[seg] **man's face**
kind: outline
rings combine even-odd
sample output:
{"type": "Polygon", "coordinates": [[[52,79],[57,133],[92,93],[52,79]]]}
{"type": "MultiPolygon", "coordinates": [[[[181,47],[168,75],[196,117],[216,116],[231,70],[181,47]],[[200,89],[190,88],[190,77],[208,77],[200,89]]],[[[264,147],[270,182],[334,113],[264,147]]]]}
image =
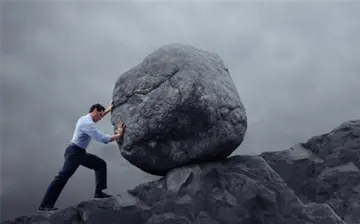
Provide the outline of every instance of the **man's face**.
{"type": "Polygon", "coordinates": [[[100,121],[103,117],[104,110],[97,111],[95,108],[94,113],[95,111],[94,115],[94,119],[96,123],[97,122],[100,121]]]}

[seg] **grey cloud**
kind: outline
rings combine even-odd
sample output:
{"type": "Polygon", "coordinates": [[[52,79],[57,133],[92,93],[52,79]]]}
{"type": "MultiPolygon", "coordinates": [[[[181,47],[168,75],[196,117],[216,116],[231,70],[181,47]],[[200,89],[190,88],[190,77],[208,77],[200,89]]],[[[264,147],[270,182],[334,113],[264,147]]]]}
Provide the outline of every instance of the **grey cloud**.
{"type": "MultiPolygon", "coordinates": [[[[2,220],[35,210],[47,186],[62,164],[63,150],[70,138],[77,118],[87,112],[89,106],[95,102],[108,103],[111,99],[113,84],[120,74],[139,63],[151,51],[164,44],[179,42],[193,45],[219,54],[228,66],[248,112],[249,128],[244,142],[234,154],[251,153],[284,149],[313,135],[328,131],[345,120],[359,118],[360,102],[359,92],[360,18],[359,14],[360,4],[354,2],[342,3],[273,3],[199,2],[193,3],[119,2],[97,3],[71,2],[33,3],[7,1],[2,3],[1,24],[2,29],[1,36],[1,182],[2,220]]],[[[111,191],[127,188],[154,178],[129,165],[120,155],[115,145],[104,146],[94,142],[88,150],[106,159],[109,166],[109,187],[111,191]]],[[[93,190],[93,173],[85,168],[79,170],[69,182],[58,202],[61,208],[90,198],[93,190]]],[[[98,125],[105,133],[113,131],[108,119],[98,125]]]]}

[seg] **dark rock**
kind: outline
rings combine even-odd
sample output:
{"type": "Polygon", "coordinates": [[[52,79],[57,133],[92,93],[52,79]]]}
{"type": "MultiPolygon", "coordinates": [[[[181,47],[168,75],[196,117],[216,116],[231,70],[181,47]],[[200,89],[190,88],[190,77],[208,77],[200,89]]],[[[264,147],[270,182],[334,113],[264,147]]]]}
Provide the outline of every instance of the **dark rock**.
{"type": "Polygon", "coordinates": [[[179,168],[169,172],[166,177],[161,180],[139,186],[130,192],[149,206],[152,206],[152,214],[165,212],[173,213],[182,220],[188,220],[184,223],[270,223],[279,224],[284,223],[342,223],[333,211],[327,207],[307,207],[303,205],[282,180],[268,165],[264,160],[256,156],[234,156],[222,162],[209,163],[183,168],[179,168]],[[327,219],[327,222],[322,221],[327,219]]]}
{"type": "Polygon", "coordinates": [[[42,212],[36,213],[26,216],[21,216],[17,218],[12,221],[7,221],[1,223],[3,224],[30,224],[34,223],[39,224],[61,224],[65,223],[74,224],[81,223],[81,218],[79,215],[78,210],[74,207],[72,206],[67,208],[53,213],[51,212],[42,212]]]}
{"type": "Polygon", "coordinates": [[[140,204],[137,208],[137,200],[126,192],[110,198],[104,199],[95,199],[83,202],[75,206],[53,212],[38,212],[1,223],[4,224],[55,224],[59,223],[80,224],[96,224],[101,223],[106,224],[111,223],[132,224],[143,223],[150,215],[147,208],[143,208],[140,204]]]}
{"type": "Polygon", "coordinates": [[[304,203],[314,202],[327,204],[348,224],[360,224],[360,174],[359,170],[360,162],[360,120],[353,120],[342,124],[328,133],[313,137],[303,144],[299,144],[288,150],[276,152],[266,152],[261,155],[268,163],[284,180],[288,185],[304,203]]]}
{"type": "MultiPolygon", "coordinates": [[[[189,224],[292,224],[344,224],[329,206],[322,204],[311,204],[305,205],[294,195],[294,193],[260,156],[235,156],[222,161],[195,165],[174,169],[159,180],[140,185],[129,192],[125,198],[115,197],[108,199],[84,202],[71,209],[69,215],[65,215],[65,210],[57,212],[50,215],[35,218],[40,223],[79,223],[96,224],[100,223],[159,224],[168,224],[172,223],[189,224]],[[66,221],[61,217],[73,217],[66,221]]],[[[14,223],[32,223],[18,221],[14,223]]],[[[29,216],[28,220],[35,220],[29,216]]]]}
{"type": "Polygon", "coordinates": [[[172,44],[161,47],[146,57],[140,64],[121,75],[116,82],[113,94],[114,108],[111,119],[113,126],[121,119],[127,126],[123,139],[117,143],[122,155],[132,164],[146,172],[157,175],[164,175],[172,168],[209,161],[215,161],[226,158],[242,143],[247,127],[247,119],[245,110],[229,72],[224,63],[218,55],[186,45],[172,44]]]}

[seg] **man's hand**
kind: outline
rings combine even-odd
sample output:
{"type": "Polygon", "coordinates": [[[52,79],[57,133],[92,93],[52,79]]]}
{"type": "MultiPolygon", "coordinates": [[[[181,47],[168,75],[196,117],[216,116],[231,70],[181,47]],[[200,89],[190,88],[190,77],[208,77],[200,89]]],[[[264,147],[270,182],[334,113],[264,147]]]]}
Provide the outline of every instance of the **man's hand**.
{"type": "Polygon", "coordinates": [[[106,110],[104,111],[103,116],[104,118],[111,110],[112,112],[113,106],[113,101],[111,101],[110,104],[106,110]]]}
{"type": "Polygon", "coordinates": [[[115,131],[115,135],[112,136],[110,141],[118,140],[122,137],[124,133],[125,125],[122,121],[119,121],[117,127],[115,131]]]}
{"type": "Polygon", "coordinates": [[[122,136],[125,128],[125,124],[121,121],[120,120],[117,126],[117,128],[115,132],[115,133],[121,136],[122,136]]]}
{"type": "Polygon", "coordinates": [[[107,110],[110,111],[113,109],[113,101],[111,100],[107,110]]]}

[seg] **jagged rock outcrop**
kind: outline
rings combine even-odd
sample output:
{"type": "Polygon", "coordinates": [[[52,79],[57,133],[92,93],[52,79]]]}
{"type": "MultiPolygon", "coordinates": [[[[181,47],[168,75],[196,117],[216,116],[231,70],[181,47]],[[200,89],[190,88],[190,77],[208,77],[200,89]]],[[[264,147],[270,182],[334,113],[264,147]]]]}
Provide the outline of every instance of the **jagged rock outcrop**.
{"type": "Polygon", "coordinates": [[[173,169],[164,177],[156,181],[140,185],[129,192],[133,196],[127,201],[117,197],[109,199],[88,201],[61,211],[55,212],[48,216],[36,214],[32,216],[21,217],[11,223],[74,223],[96,224],[100,223],[143,224],[196,224],[310,224],[344,224],[327,204],[312,204],[305,205],[294,195],[292,191],[264,160],[258,156],[234,156],[223,161],[200,164],[173,169]]]}
{"type": "Polygon", "coordinates": [[[141,63],[121,75],[116,82],[113,93],[114,108],[111,121],[114,126],[121,119],[127,126],[124,138],[118,142],[121,153],[129,162],[144,171],[156,175],[165,175],[167,171],[173,168],[205,161],[215,161],[223,159],[230,155],[242,142],[247,128],[247,119],[245,110],[229,72],[224,63],[218,55],[188,45],[176,44],[171,44],[162,47],[149,54],[141,63]]]}
{"type": "Polygon", "coordinates": [[[327,204],[348,224],[360,224],[360,173],[359,169],[360,165],[360,120],[351,120],[342,124],[328,133],[313,137],[303,144],[299,144],[288,150],[276,152],[266,152],[261,155],[268,163],[283,179],[301,200],[305,203],[314,202],[327,204]]]}

